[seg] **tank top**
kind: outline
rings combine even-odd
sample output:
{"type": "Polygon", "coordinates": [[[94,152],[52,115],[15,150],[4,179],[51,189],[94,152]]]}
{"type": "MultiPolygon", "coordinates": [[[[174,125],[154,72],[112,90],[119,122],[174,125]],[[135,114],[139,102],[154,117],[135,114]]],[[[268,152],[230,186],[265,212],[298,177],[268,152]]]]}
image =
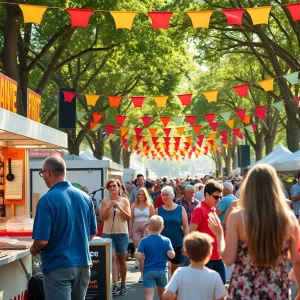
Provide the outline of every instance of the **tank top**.
{"type": "MultiPolygon", "coordinates": [[[[116,209],[116,213],[114,219],[113,217],[114,213],[114,209],[112,208],[111,208],[107,219],[108,220],[104,221],[103,233],[108,234],[128,234],[128,228],[127,221],[122,218],[121,213],[119,209],[116,209]]],[[[122,197],[119,202],[120,207],[123,209],[128,201],[128,199],[123,197],[122,197]]],[[[103,199],[101,203],[105,203],[106,207],[108,207],[111,200],[110,198],[108,199],[103,199]]]]}
{"type": "Polygon", "coordinates": [[[149,207],[147,207],[142,210],[138,209],[140,208],[135,207],[134,210],[134,222],[145,222],[149,221],[150,215],[150,211],[149,207]]]}
{"type": "Polygon", "coordinates": [[[165,210],[162,206],[158,207],[158,215],[162,217],[164,221],[164,228],[160,235],[162,235],[169,238],[171,241],[173,247],[182,247],[183,245],[183,239],[182,218],[182,211],[183,207],[179,205],[173,210],[165,210]]]}

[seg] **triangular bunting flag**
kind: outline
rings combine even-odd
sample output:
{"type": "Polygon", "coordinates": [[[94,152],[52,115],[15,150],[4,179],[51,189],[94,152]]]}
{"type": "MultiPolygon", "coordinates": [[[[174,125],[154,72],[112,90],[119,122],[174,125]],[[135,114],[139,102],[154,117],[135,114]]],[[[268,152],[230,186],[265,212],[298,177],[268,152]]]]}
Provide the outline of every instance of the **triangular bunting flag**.
{"type": "Polygon", "coordinates": [[[250,16],[252,20],[253,25],[264,24],[268,24],[269,22],[269,15],[272,7],[270,6],[266,6],[262,7],[248,8],[246,9],[250,16]]]}
{"type": "Polygon", "coordinates": [[[75,96],[76,96],[76,92],[72,92],[63,90],[61,91],[63,94],[64,98],[64,102],[66,102],[71,103],[75,96]]]}
{"type": "Polygon", "coordinates": [[[212,123],[214,121],[215,115],[216,114],[212,113],[210,114],[204,114],[205,117],[208,122],[208,123],[212,123]]]}
{"type": "Polygon", "coordinates": [[[295,85],[293,84],[298,84],[298,73],[300,72],[293,72],[293,73],[285,75],[283,75],[284,78],[290,82],[290,84],[295,85]]]}
{"type": "Polygon", "coordinates": [[[179,135],[182,136],[185,130],[185,127],[178,127],[176,128],[179,135]]]}
{"type": "Polygon", "coordinates": [[[174,12],[148,12],[148,16],[151,18],[152,24],[153,29],[168,29],[170,19],[173,13],[174,12]]]}
{"type": "Polygon", "coordinates": [[[244,9],[243,8],[240,8],[236,9],[222,9],[222,13],[225,14],[225,15],[227,19],[227,24],[228,26],[233,25],[237,25],[241,26],[242,25],[244,9]]]}
{"type": "Polygon", "coordinates": [[[193,11],[187,12],[187,14],[190,18],[192,22],[193,26],[194,29],[199,28],[209,28],[210,19],[213,12],[212,10],[203,10],[201,11],[193,11]]]}
{"type": "Polygon", "coordinates": [[[272,106],[276,108],[279,112],[281,112],[283,108],[283,101],[279,101],[272,104],[272,106]]]}
{"type": "Polygon", "coordinates": [[[231,115],[231,112],[223,112],[225,113],[221,113],[221,116],[225,122],[229,120],[231,115]]]}
{"type": "Polygon", "coordinates": [[[251,120],[251,115],[246,115],[243,122],[246,124],[249,124],[251,120]]]}
{"type": "Polygon", "coordinates": [[[218,122],[214,123],[209,123],[209,124],[214,131],[216,131],[218,127],[219,122],[218,124],[218,122]]]}
{"type": "Polygon", "coordinates": [[[182,122],[183,116],[175,116],[173,117],[172,118],[172,119],[176,126],[180,126],[182,122]]]}
{"type": "Polygon", "coordinates": [[[243,121],[244,121],[246,114],[246,109],[238,109],[240,110],[235,110],[236,114],[238,115],[242,122],[243,121]]]}
{"type": "Polygon", "coordinates": [[[256,124],[253,124],[251,125],[254,132],[257,130],[256,124]]]}
{"type": "Polygon", "coordinates": [[[131,97],[134,107],[142,107],[143,103],[145,99],[145,97],[139,96],[133,96],[131,97]]]}
{"type": "Polygon", "coordinates": [[[142,135],[141,134],[143,130],[143,128],[134,128],[134,129],[136,136],[142,135]]]}
{"type": "Polygon", "coordinates": [[[89,94],[85,94],[85,98],[86,98],[87,105],[95,106],[98,99],[99,99],[100,95],[89,94]]]}
{"type": "Polygon", "coordinates": [[[129,128],[127,127],[120,127],[121,138],[122,137],[124,137],[128,132],[129,128]]]}
{"type": "Polygon", "coordinates": [[[157,107],[164,107],[164,108],[166,107],[166,103],[168,99],[168,96],[153,96],[153,98],[156,103],[157,107]]]}
{"type": "Polygon", "coordinates": [[[182,106],[186,106],[191,104],[191,102],[192,94],[185,94],[181,95],[177,95],[181,102],[182,106]]]}
{"type": "Polygon", "coordinates": [[[116,27],[116,29],[121,28],[125,28],[131,30],[134,18],[135,18],[136,14],[136,12],[114,11],[110,11],[110,13],[114,19],[116,27]]]}
{"type": "Polygon", "coordinates": [[[244,97],[248,96],[248,92],[249,84],[244,84],[242,85],[233,87],[236,92],[237,93],[239,97],[244,97]]]}
{"type": "Polygon", "coordinates": [[[212,102],[217,102],[217,97],[219,90],[212,90],[210,91],[204,92],[202,93],[206,98],[209,103],[212,102]]]}
{"type": "Polygon", "coordinates": [[[255,114],[259,119],[264,120],[266,116],[266,106],[258,106],[254,108],[255,110],[255,114]]]}
{"type": "Polygon", "coordinates": [[[167,146],[170,142],[170,137],[164,137],[164,141],[166,145],[167,143],[167,146]]]}
{"type": "Polygon", "coordinates": [[[152,118],[153,117],[147,116],[143,116],[145,117],[141,117],[141,119],[145,127],[148,127],[150,125],[152,118]]]}
{"type": "Polygon", "coordinates": [[[20,9],[22,10],[24,21],[24,23],[33,23],[40,24],[42,20],[44,14],[47,9],[47,7],[45,6],[37,6],[33,5],[19,4],[20,9]]]}
{"type": "Polygon", "coordinates": [[[159,138],[160,137],[152,137],[152,140],[153,144],[156,144],[159,138]]]}
{"type": "Polygon", "coordinates": [[[212,134],[208,134],[208,138],[211,140],[215,140],[216,138],[216,133],[210,133],[212,134]]]}
{"type": "Polygon", "coordinates": [[[77,122],[78,121],[80,121],[86,114],[86,112],[78,111],[76,111],[77,122]]]}
{"type": "Polygon", "coordinates": [[[231,119],[225,122],[232,130],[234,126],[234,119],[231,119]]]}
{"type": "Polygon", "coordinates": [[[283,4],[286,6],[290,13],[292,17],[293,21],[297,21],[300,20],[300,3],[293,3],[291,4],[283,4]]]}
{"type": "Polygon", "coordinates": [[[202,125],[196,125],[192,126],[196,134],[199,135],[201,131],[202,125]]]}
{"type": "Polygon", "coordinates": [[[71,8],[67,8],[67,10],[70,16],[71,20],[71,26],[74,27],[78,26],[83,27],[87,27],[89,22],[89,20],[94,11],[94,10],[87,9],[71,8]]]}
{"type": "Polygon", "coordinates": [[[121,100],[122,100],[122,96],[108,96],[109,104],[110,102],[110,107],[119,107],[121,100]]]}
{"type": "Polygon", "coordinates": [[[247,125],[249,126],[245,126],[245,129],[248,131],[252,133],[253,131],[252,125],[247,125]]]}
{"type": "Polygon", "coordinates": [[[157,129],[155,128],[149,128],[148,130],[152,138],[153,137],[154,137],[157,131],[157,129]]]}
{"type": "Polygon", "coordinates": [[[185,117],[188,122],[191,126],[193,126],[197,118],[197,116],[187,116],[185,117]]]}
{"type": "Polygon", "coordinates": [[[105,114],[96,113],[92,113],[93,121],[96,123],[98,123],[104,115],[105,114]]]}
{"type": "Polygon", "coordinates": [[[222,131],[221,133],[220,131],[220,135],[224,144],[227,144],[228,143],[228,139],[227,132],[226,131],[222,131]]]}
{"type": "Polygon", "coordinates": [[[165,117],[160,117],[161,122],[163,123],[164,127],[167,127],[168,124],[171,119],[171,117],[167,116],[163,116],[165,117]]]}
{"type": "Polygon", "coordinates": [[[171,129],[172,128],[163,128],[164,133],[168,136],[170,135],[171,129]]]}
{"type": "Polygon", "coordinates": [[[265,92],[272,91],[273,91],[274,78],[270,78],[270,79],[263,80],[258,82],[259,85],[263,88],[265,92]]]}
{"type": "Polygon", "coordinates": [[[90,130],[95,132],[96,131],[100,128],[100,124],[94,122],[90,122],[90,130]]]}
{"type": "Polygon", "coordinates": [[[188,144],[191,145],[193,140],[193,137],[191,136],[186,136],[185,138],[188,144]]]}
{"type": "Polygon", "coordinates": [[[114,129],[116,128],[112,125],[106,125],[106,129],[107,137],[109,137],[109,135],[114,134],[114,129]]]}
{"type": "Polygon", "coordinates": [[[119,127],[122,126],[123,122],[127,119],[127,116],[115,116],[117,123],[119,127]]]}
{"type": "Polygon", "coordinates": [[[240,128],[236,128],[232,130],[233,134],[238,137],[238,138],[243,139],[243,135],[240,131],[240,128]]]}

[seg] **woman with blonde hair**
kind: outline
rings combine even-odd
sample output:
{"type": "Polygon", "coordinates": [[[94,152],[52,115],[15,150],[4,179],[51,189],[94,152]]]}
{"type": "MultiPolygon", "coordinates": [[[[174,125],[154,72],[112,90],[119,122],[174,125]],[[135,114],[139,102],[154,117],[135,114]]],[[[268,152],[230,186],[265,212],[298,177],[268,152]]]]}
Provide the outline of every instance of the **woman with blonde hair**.
{"type": "Polygon", "coordinates": [[[100,218],[104,223],[102,238],[110,238],[112,241],[112,274],[114,285],[112,292],[114,296],[119,295],[123,295],[127,294],[125,284],[127,269],[126,258],[128,243],[128,228],[127,221],[131,218],[130,205],[128,199],[121,196],[120,192],[121,188],[121,184],[119,180],[115,179],[110,179],[106,182],[105,186],[109,193],[109,197],[101,201],[100,218]],[[121,285],[119,288],[118,280],[117,259],[120,267],[121,285]]]}
{"type": "Polygon", "coordinates": [[[221,256],[226,265],[235,264],[229,288],[229,295],[227,299],[289,299],[290,280],[286,266],[288,251],[291,255],[291,261],[294,269],[296,282],[300,283],[299,235],[299,226],[295,217],[286,204],[285,197],[282,190],[281,185],[274,168],[266,164],[259,164],[251,169],[248,173],[242,188],[239,203],[239,209],[231,212],[227,223],[226,246],[224,239],[223,230],[219,220],[216,215],[212,215],[209,220],[209,227],[216,236],[221,256]]]}
{"type": "MultiPolygon", "coordinates": [[[[154,213],[154,208],[151,200],[146,188],[140,188],[135,198],[134,202],[131,206],[131,218],[129,222],[129,236],[133,241],[135,249],[137,249],[139,244],[140,240],[147,235],[147,228],[149,224],[149,219],[154,213]]],[[[141,272],[141,276],[138,282],[143,283],[143,265],[140,261],[139,266],[141,272]]]]}

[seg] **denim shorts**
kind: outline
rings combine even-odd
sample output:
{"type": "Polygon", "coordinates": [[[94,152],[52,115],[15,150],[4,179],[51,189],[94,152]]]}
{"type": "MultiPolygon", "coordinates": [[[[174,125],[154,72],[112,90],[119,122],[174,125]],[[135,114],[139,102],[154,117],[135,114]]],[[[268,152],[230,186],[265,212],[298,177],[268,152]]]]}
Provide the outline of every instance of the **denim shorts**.
{"type": "Polygon", "coordinates": [[[116,250],[114,251],[118,254],[127,254],[128,250],[127,251],[128,245],[128,234],[107,234],[103,233],[102,236],[102,238],[110,238],[112,241],[112,250],[116,250]]]}
{"type": "Polygon", "coordinates": [[[153,288],[156,286],[161,288],[165,288],[166,284],[167,286],[168,280],[167,271],[162,271],[155,270],[151,271],[145,272],[143,274],[143,287],[146,288],[153,288]]]}

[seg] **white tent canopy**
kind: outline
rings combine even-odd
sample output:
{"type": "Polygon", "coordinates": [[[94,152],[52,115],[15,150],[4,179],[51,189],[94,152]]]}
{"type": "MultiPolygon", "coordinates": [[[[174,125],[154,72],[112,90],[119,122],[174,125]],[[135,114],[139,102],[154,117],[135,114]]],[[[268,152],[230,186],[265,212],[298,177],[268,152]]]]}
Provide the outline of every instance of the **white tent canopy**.
{"type": "Polygon", "coordinates": [[[289,155],[284,156],[280,159],[270,164],[279,172],[298,171],[300,170],[300,150],[298,151],[289,155]]]}
{"type": "Polygon", "coordinates": [[[247,167],[249,169],[253,167],[258,164],[265,163],[272,164],[272,166],[274,162],[276,162],[281,159],[285,158],[293,153],[284,146],[281,145],[276,148],[270,153],[269,154],[258,161],[251,164],[247,167]]]}

